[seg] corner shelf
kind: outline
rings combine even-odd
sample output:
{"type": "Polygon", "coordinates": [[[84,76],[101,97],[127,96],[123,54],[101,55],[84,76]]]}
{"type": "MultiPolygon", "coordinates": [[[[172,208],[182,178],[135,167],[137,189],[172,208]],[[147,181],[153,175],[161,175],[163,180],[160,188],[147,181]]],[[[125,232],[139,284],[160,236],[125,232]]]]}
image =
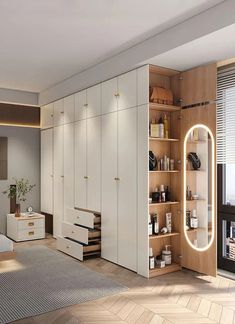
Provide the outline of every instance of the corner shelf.
{"type": "Polygon", "coordinates": [[[173,233],[169,233],[156,235],[149,236],[149,240],[152,240],[159,239],[167,237],[176,236],[180,235],[180,233],[176,232],[171,232],[173,233]]]}
{"type": "Polygon", "coordinates": [[[177,111],[181,110],[181,107],[180,106],[170,105],[154,103],[150,102],[149,104],[149,108],[152,110],[162,111],[166,111],[170,112],[177,111]]]}
{"type": "Polygon", "coordinates": [[[149,203],[149,206],[155,206],[168,205],[172,205],[179,204],[179,202],[177,201],[172,201],[174,202],[170,201],[166,201],[168,202],[154,203],[149,203]]]}
{"type": "Polygon", "coordinates": [[[181,270],[181,266],[180,265],[176,263],[172,263],[171,265],[167,265],[163,268],[155,268],[151,270],[149,270],[149,278],[151,278],[162,275],[177,271],[181,270]]]}
{"type": "Polygon", "coordinates": [[[179,139],[165,138],[150,137],[149,136],[149,140],[152,141],[167,142],[179,142],[179,139]]]}

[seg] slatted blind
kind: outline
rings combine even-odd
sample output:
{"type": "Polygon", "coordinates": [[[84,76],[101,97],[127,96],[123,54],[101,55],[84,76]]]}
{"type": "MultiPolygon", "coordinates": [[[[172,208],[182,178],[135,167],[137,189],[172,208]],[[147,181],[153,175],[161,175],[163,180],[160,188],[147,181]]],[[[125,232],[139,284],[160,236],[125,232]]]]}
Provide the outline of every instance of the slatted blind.
{"type": "Polygon", "coordinates": [[[235,66],[226,69],[218,71],[217,90],[217,164],[224,164],[235,163],[235,66]]]}

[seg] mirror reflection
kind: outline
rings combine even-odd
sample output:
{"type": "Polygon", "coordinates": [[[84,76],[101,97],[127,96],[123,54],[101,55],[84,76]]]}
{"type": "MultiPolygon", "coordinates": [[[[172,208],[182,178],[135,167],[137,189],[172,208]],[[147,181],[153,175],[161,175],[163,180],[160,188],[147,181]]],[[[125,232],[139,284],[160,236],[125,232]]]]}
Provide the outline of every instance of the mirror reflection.
{"type": "Polygon", "coordinates": [[[187,239],[190,245],[197,249],[206,249],[213,239],[212,235],[213,231],[213,221],[212,217],[213,211],[212,207],[213,201],[213,181],[212,177],[213,171],[213,139],[210,131],[205,125],[200,125],[200,127],[196,126],[192,127],[187,134],[184,143],[184,154],[185,158],[184,169],[184,173],[185,177],[184,182],[185,196],[184,200],[185,222],[185,230],[187,239]]]}

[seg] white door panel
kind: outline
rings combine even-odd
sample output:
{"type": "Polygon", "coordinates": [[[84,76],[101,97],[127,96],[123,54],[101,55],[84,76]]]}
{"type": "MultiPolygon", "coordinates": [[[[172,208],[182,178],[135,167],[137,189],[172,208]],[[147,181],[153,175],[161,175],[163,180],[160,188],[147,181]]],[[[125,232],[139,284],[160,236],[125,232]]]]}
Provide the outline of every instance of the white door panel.
{"type": "Polygon", "coordinates": [[[53,129],[51,128],[40,132],[42,133],[41,134],[41,211],[49,214],[53,214],[53,129]]]}
{"type": "Polygon", "coordinates": [[[40,115],[41,121],[41,129],[45,129],[53,127],[53,104],[48,104],[48,105],[41,107],[40,111],[41,117],[40,115]]]}
{"type": "Polygon", "coordinates": [[[86,118],[87,102],[87,90],[83,90],[75,94],[75,121],[82,120],[86,118]]]}
{"type": "Polygon", "coordinates": [[[101,242],[102,246],[102,257],[113,262],[117,263],[117,194],[117,182],[115,179],[117,176],[117,112],[109,114],[102,116],[102,159],[101,157],[102,165],[102,181],[101,179],[102,187],[102,204],[101,208],[102,222],[102,238],[101,242]]]}
{"type": "Polygon", "coordinates": [[[64,121],[64,103],[63,99],[61,99],[59,100],[55,102],[54,101],[53,107],[54,105],[54,126],[56,126],[63,125],[64,121]]]}
{"type": "Polygon", "coordinates": [[[101,85],[99,84],[97,85],[96,85],[87,89],[87,118],[89,118],[101,115],[101,85]]]}
{"type": "Polygon", "coordinates": [[[102,99],[102,114],[104,114],[112,112],[117,111],[117,94],[118,90],[117,85],[117,78],[114,78],[102,83],[101,87],[102,99]]]}
{"type": "Polygon", "coordinates": [[[87,119],[87,177],[88,175],[87,184],[87,209],[98,212],[100,212],[101,206],[101,117],[97,117],[93,118],[87,119]]]}
{"type": "Polygon", "coordinates": [[[53,189],[54,195],[54,201],[53,205],[54,209],[53,216],[53,232],[54,236],[61,235],[63,216],[64,208],[63,204],[64,198],[64,176],[63,171],[64,173],[63,166],[63,127],[65,126],[56,126],[58,127],[54,127],[54,160],[53,158],[54,164],[54,191],[53,189]]]}
{"type": "Polygon", "coordinates": [[[134,271],[137,271],[137,108],[133,108],[118,112],[118,178],[120,179],[118,182],[118,264],[134,271]]]}
{"type": "Polygon", "coordinates": [[[86,204],[87,190],[87,181],[86,176],[87,178],[86,157],[87,154],[86,149],[86,120],[82,120],[75,123],[75,207],[84,208],[86,208],[87,202],[86,204]]]}
{"type": "Polygon", "coordinates": [[[75,134],[74,129],[74,123],[64,125],[64,214],[66,217],[66,211],[70,208],[74,208],[75,204],[74,199],[75,195],[74,188],[74,184],[75,180],[74,175],[74,142],[74,138],[75,134]]]}
{"type": "Polygon", "coordinates": [[[74,122],[75,116],[74,117],[75,111],[75,97],[76,96],[72,95],[65,98],[64,99],[64,124],[70,123],[74,122]]]}
{"type": "Polygon", "coordinates": [[[118,94],[119,92],[118,101],[118,109],[120,110],[129,108],[137,106],[137,72],[138,71],[134,70],[119,76],[118,79],[118,94]]]}

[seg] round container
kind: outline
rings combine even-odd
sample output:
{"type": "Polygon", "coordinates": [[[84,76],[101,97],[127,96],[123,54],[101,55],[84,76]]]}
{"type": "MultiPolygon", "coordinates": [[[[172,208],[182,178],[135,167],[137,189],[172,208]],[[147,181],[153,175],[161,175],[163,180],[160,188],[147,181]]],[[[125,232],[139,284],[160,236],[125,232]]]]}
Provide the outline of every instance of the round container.
{"type": "Polygon", "coordinates": [[[172,256],[171,251],[167,250],[163,250],[162,253],[162,260],[166,262],[165,263],[166,265],[170,265],[172,262],[172,256]]]}

